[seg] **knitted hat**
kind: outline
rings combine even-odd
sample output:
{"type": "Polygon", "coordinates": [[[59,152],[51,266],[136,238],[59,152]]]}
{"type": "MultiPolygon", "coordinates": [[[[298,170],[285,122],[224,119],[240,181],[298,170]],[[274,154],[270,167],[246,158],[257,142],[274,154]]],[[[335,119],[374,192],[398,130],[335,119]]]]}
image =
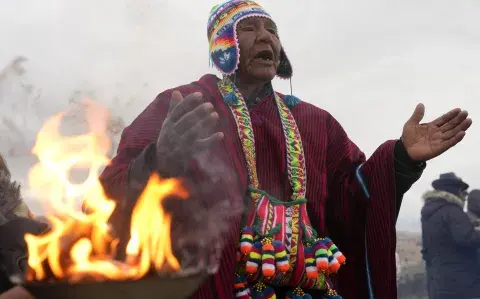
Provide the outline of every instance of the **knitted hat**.
{"type": "MultiPolygon", "coordinates": [[[[225,75],[232,75],[238,68],[240,57],[236,28],[239,21],[249,17],[262,17],[272,19],[270,15],[256,2],[248,0],[230,0],[222,4],[215,6],[210,13],[207,29],[207,34],[209,41],[210,59],[218,70],[225,75]]],[[[290,62],[282,46],[280,58],[280,63],[277,70],[277,74],[280,78],[287,79],[291,77],[293,72],[290,62]]]]}

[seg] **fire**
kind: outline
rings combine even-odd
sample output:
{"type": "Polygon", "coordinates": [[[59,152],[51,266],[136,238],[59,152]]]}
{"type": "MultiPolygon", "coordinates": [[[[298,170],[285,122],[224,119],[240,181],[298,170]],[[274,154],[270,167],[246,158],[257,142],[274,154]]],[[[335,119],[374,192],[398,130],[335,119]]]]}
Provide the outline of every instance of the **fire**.
{"type": "Polygon", "coordinates": [[[67,280],[73,282],[88,280],[129,280],[142,278],[152,269],[159,271],[179,271],[180,265],[172,251],[170,235],[171,227],[171,216],[163,210],[162,201],[169,196],[185,199],[189,196],[177,179],[163,180],[156,175],[152,176],[136,204],[133,211],[130,230],[131,236],[126,249],[126,261],[118,261],[113,258],[117,255],[118,239],[114,238],[107,221],[115,208],[115,202],[106,196],[98,179],[101,169],[109,163],[107,155],[111,146],[107,132],[108,110],[89,101],[85,101],[89,133],[77,136],[62,136],[59,131],[63,113],[59,114],[46,122],[39,133],[33,151],[39,161],[29,173],[29,185],[34,194],[39,195],[39,199],[47,204],[52,214],[48,217],[52,230],[40,236],[27,234],[25,238],[29,252],[27,281],[67,280]],[[88,177],[81,183],[73,183],[70,178],[71,172],[79,168],[88,169],[88,177]],[[78,203],[84,200],[89,210],[89,214],[82,213],[78,203]]]}

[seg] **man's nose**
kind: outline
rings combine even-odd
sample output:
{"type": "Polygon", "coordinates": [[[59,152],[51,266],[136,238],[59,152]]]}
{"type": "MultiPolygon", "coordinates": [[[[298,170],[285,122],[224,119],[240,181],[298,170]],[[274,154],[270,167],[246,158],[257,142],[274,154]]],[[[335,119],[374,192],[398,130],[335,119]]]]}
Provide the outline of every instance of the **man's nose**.
{"type": "Polygon", "coordinates": [[[264,27],[262,26],[263,27],[259,28],[257,39],[258,42],[271,43],[272,41],[272,36],[270,32],[264,27]]]}

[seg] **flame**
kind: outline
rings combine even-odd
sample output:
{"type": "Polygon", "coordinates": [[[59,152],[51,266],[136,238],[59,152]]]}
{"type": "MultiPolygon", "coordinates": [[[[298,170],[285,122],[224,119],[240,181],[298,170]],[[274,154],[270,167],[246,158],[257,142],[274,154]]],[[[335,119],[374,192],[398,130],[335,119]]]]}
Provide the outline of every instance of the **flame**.
{"type": "Polygon", "coordinates": [[[66,280],[74,282],[90,279],[97,281],[104,280],[122,280],[139,279],[153,269],[160,271],[167,269],[174,271],[180,270],[180,265],[173,253],[170,236],[171,226],[171,216],[163,210],[162,201],[169,196],[185,199],[189,196],[177,179],[162,180],[158,175],[152,175],[133,209],[130,232],[131,237],[126,248],[126,261],[115,261],[119,240],[113,237],[108,220],[115,208],[115,202],[107,197],[98,179],[101,169],[109,163],[107,155],[111,146],[107,131],[108,110],[89,101],[85,101],[87,122],[89,126],[89,133],[77,136],[62,136],[59,132],[61,121],[65,114],[61,113],[48,120],[39,132],[33,151],[40,161],[29,172],[29,186],[42,202],[46,203],[52,214],[47,217],[52,227],[46,234],[38,236],[27,234],[25,238],[29,252],[27,281],[66,280]],[[81,183],[73,183],[70,179],[70,173],[77,168],[88,169],[88,177],[81,183]],[[83,213],[78,207],[78,203],[84,200],[90,214],[83,213]]]}

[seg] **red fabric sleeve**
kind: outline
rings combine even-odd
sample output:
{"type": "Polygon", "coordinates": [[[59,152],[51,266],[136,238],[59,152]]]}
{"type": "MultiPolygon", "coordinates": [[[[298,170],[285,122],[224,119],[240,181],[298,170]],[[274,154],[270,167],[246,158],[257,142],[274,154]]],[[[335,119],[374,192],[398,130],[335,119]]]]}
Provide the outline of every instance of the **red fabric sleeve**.
{"type": "Polygon", "coordinates": [[[341,126],[331,115],[327,121],[328,133],[327,162],[329,196],[327,202],[327,225],[328,231],[334,241],[347,257],[347,264],[339,272],[336,282],[340,294],[345,298],[396,298],[395,248],[396,244],[395,221],[395,190],[394,159],[393,155],[395,141],[389,141],[379,147],[369,159],[365,161],[365,156],[349,138],[341,126]],[[354,280],[356,285],[351,285],[354,280]],[[375,297],[370,297],[371,292],[375,297]],[[366,254],[368,250],[368,259],[366,254]]]}
{"type": "MultiPolygon", "coordinates": [[[[189,200],[169,202],[163,206],[173,214],[172,231],[172,240],[176,242],[185,237],[190,231],[196,233],[195,238],[188,238],[194,241],[199,239],[210,240],[222,232],[225,236],[217,240],[207,241],[211,254],[210,258],[216,263],[220,262],[220,266],[217,274],[210,277],[192,297],[196,299],[225,298],[230,298],[233,293],[233,285],[236,249],[241,215],[236,215],[235,204],[241,205],[243,201],[242,196],[244,192],[237,183],[237,177],[230,163],[229,151],[225,149],[226,145],[222,144],[202,154],[191,164],[184,180],[184,184],[190,195],[189,200]],[[213,219],[210,221],[201,221],[201,219],[213,219]]],[[[155,143],[168,110],[171,94],[175,90],[180,91],[184,96],[199,91],[203,93],[205,99],[214,103],[223,100],[214,97],[205,86],[209,84],[216,87],[216,76],[207,76],[197,82],[163,92],[124,130],[116,156],[106,168],[100,178],[106,192],[109,196],[117,201],[118,206],[111,219],[113,227],[120,227],[120,234],[124,237],[129,225],[129,213],[135,202],[130,194],[132,187],[132,181],[137,181],[139,176],[143,176],[153,171],[152,163],[155,150],[155,143]]],[[[118,244],[121,249],[126,244],[118,244]]]]}
{"type": "MultiPolygon", "coordinates": [[[[117,207],[111,217],[110,222],[123,241],[127,240],[128,234],[129,216],[137,198],[143,189],[154,168],[153,163],[155,152],[155,144],[162,125],[167,115],[172,91],[179,90],[184,96],[198,90],[192,85],[186,85],[163,92],[156,97],[147,107],[129,126],[124,129],[116,155],[100,176],[100,180],[107,196],[116,201],[117,207]]],[[[119,243],[120,249],[127,244],[119,243]]]]}

